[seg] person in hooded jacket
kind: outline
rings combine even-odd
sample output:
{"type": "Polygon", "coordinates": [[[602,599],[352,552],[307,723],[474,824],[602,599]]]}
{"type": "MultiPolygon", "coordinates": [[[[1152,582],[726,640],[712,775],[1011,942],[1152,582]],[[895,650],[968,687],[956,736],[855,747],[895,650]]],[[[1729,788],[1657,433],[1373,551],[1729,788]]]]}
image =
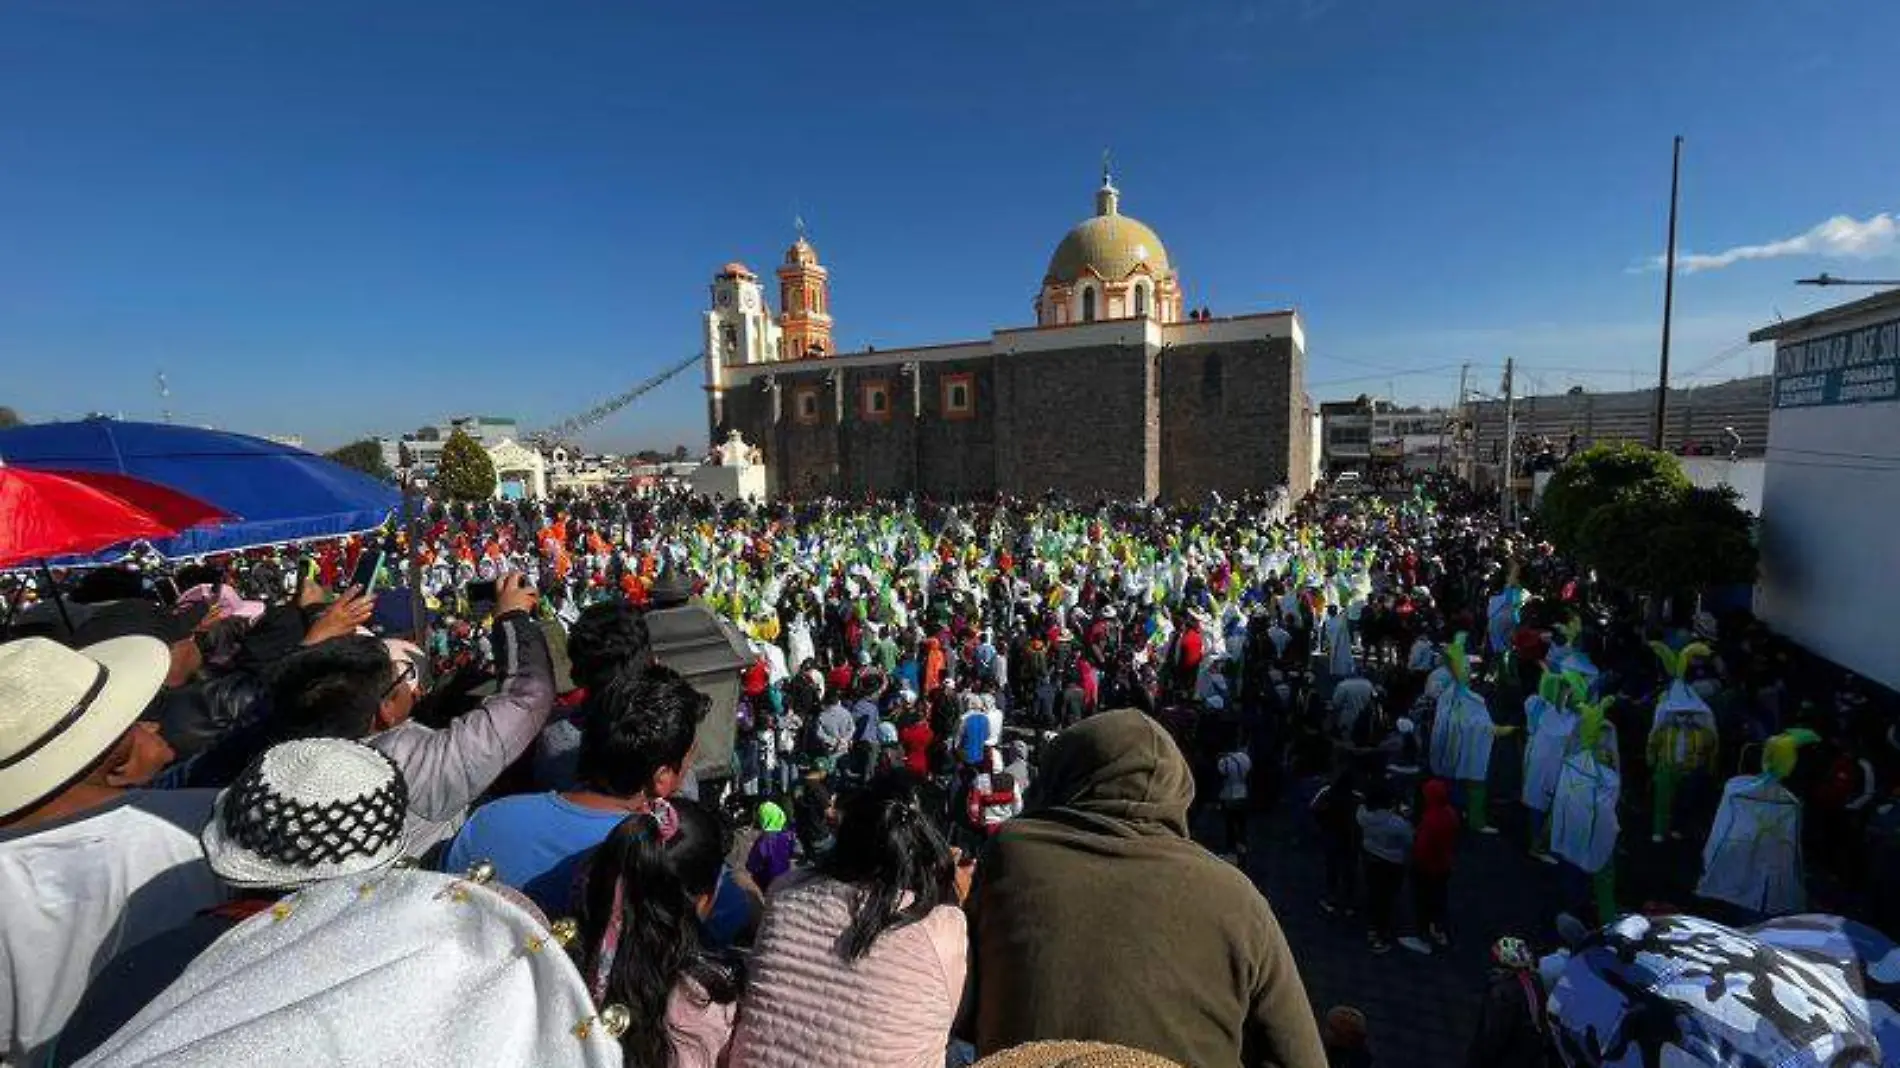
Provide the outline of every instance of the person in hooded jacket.
{"type": "Polygon", "coordinates": [[[1452,871],[1459,824],[1458,812],[1451,804],[1449,786],[1443,779],[1430,779],[1422,787],[1423,809],[1414,840],[1411,859],[1415,917],[1419,930],[1440,948],[1448,945],[1449,939],[1445,926],[1449,883],[1452,871]]]}
{"type": "Polygon", "coordinates": [[[1201,1068],[1322,1068],[1327,1059],[1298,968],[1273,911],[1244,874],[1214,857],[1188,837],[1186,819],[1193,788],[1188,764],[1164,728],[1136,709],[1099,713],[1056,737],[1046,749],[1025,813],[1002,826],[981,855],[967,909],[972,937],[966,1021],[980,1056],[1033,1040],[1067,1039],[1121,1044],[1201,1068]]]}

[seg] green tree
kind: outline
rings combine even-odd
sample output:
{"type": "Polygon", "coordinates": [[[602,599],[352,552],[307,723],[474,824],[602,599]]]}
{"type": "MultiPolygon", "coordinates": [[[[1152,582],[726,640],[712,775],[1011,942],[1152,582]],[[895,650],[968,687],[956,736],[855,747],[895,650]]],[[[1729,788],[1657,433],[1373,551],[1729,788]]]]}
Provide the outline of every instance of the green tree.
{"type": "Polygon", "coordinates": [[[7,406],[0,406],[0,430],[24,425],[25,421],[20,417],[15,409],[7,406]]]}
{"type": "Polygon", "coordinates": [[[457,428],[442,447],[436,475],[436,483],[451,500],[460,501],[487,500],[493,496],[497,483],[497,475],[492,460],[484,449],[462,430],[457,428]]]}
{"type": "Polygon", "coordinates": [[[1562,552],[1587,557],[1582,541],[1584,526],[1598,510],[1612,505],[1631,504],[1643,499],[1674,500],[1692,487],[1678,460],[1669,454],[1627,442],[1598,444],[1572,457],[1550,478],[1539,507],[1539,518],[1547,537],[1562,552]]]}
{"type": "Polygon", "coordinates": [[[1722,486],[1708,489],[1690,488],[1681,491],[1635,494],[1597,508],[1581,523],[1577,556],[1610,583],[1658,598],[1685,598],[1712,587],[1754,581],[1759,559],[1753,536],[1755,520],[1741,507],[1739,496],[1732,487],[1722,486]]]}
{"type": "Polygon", "coordinates": [[[381,447],[375,440],[363,439],[343,446],[326,454],[327,458],[340,464],[384,481],[394,481],[394,475],[384,460],[381,447]]]}

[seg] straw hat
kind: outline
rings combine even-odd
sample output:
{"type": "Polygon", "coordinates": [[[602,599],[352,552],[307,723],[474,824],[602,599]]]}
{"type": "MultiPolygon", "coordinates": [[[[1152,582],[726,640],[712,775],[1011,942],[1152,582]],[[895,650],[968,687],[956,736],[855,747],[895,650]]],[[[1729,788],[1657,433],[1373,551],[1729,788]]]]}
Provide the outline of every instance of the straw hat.
{"type": "Polygon", "coordinates": [[[996,1053],[977,1062],[975,1068],[1181,1068],[1176,1063],[1154,1055],[1125,1047],[1100,1043],[1069,1041],[1034,1042],[996,1053]]]}
{"type": "Polygon", "coordinates": [[[210,867],[225,882],[242,887],[292,889],[339,877],[368,874],[389,865],[401,856],[409,793],[400,771],[385,754],[359,742],[332,738],[286,741],[260,755],[230,787],[220,793],[213,818],[200,837],[210,867]]]}
{"type": "Polygon", "coordinates": [[[550,926],[504,894],[479,882],[482,873],[463,878],[411,869],[395,869],[367,878],[341,878],[314,885],[239,924],[189,964],[181,976],[86,1061],[97,1068],[127,1068],[157,1064],[246,1065],[290,1057],[311,1068],[383,1065],[504,1068],[609,1068],[623,1063],[618,1038],[630,1020],[624,1006],[595,1007],[563,944],[575,935],[571,921],[550,926]]]}
{"type": "Polygon", "coordinates": [[[73,780],[111,749],[157,694],[170,668],[170,649],[154,637],[135,636],[111,639],[74,650],[45,638],[31,637],[0,645],[0,817],[17,813],[73,780]]]}

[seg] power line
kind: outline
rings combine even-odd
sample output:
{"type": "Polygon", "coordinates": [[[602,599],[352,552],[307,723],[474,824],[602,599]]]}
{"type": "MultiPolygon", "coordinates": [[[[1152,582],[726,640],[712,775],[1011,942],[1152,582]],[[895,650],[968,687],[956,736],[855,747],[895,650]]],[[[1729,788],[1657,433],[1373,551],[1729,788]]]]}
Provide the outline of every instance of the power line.
{"type": "Polygon", "coordinates": [[[1407,377],[1428,374],[1443,373],[1459,369],[1460,363],[1440,366],[1402,371],[1396,371],[1345,378],[1330,379],[1318,382],[1310,382],[1305,384],[1308,389],[1326,386],[1381,380],[1396,377],[1407,377]]]}

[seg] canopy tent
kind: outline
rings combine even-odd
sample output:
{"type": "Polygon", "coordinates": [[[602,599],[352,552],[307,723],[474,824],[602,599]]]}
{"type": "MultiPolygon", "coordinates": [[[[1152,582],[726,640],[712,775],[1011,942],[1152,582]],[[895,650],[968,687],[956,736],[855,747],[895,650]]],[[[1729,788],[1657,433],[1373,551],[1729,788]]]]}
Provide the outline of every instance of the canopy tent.
{"type": "Polygon", "coordinates": [[[174,425],[91,419],[82,421],[33,425],[0,431],[0,461],[27,468],[106,472],[131,476],[195,497],[241,519],[197,528],[150,542],[163,555],[175,558],[356,533],[380,526],[400,503],[400,493],[392,486],[303,450],[246,435],[174,425]]]}

